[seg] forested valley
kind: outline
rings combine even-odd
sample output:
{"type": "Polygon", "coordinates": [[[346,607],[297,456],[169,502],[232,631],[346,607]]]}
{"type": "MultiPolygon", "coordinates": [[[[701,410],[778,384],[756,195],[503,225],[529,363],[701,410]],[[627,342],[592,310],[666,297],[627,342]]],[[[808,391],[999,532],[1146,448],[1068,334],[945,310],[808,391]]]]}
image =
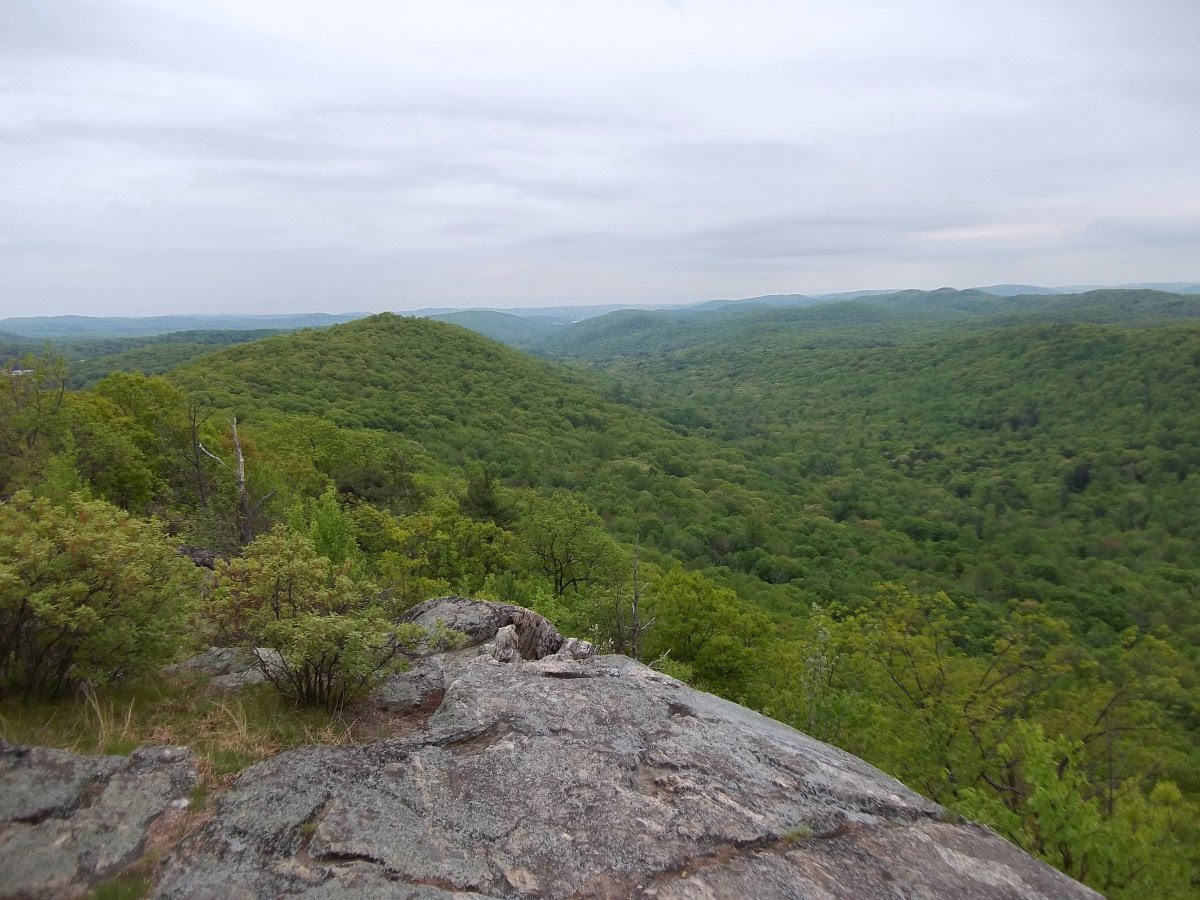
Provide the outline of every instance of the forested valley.
{"type": "Polygon", "coordinates": [[[396,663],[395,642],[427,639],[391,625],[400,610],[450,593],[517,603],[540,611],[563,630],[753,708],[860,756],[963,816],[985,822],[1023,848],[1111,896],[1194,896],[1200,878],[1200,298],[1144,290],[1011,298],[938,290],[811,304],[802,298],[667,311],[622,311],[569,324],[463,312],[453,324],[386,314],[294,333],[200,332],[103,347],[11,340],[0,395],[0,729],[12,740],[107,748],[131,735],[133,716],[206,747],[216,772],[233,772],[269,750],[345,730],[360,692],[396,663]],[[158,675],[161,666],[208,645],[274,646],[300,671],[318,657],[317,678],[276,683],[231,723],[158,675]],[[229,745],[221,729],[258,727],[258,749],[229,745]],[[212,572],[180,555],[212,556],[212,572]]]}

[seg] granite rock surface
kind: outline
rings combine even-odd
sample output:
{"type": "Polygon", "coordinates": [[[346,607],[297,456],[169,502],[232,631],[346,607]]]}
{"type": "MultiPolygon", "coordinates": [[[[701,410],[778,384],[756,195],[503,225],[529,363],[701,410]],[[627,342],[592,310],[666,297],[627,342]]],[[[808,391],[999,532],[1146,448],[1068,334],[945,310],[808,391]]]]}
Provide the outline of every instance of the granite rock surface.
{"type": "MultiPolygon", "coordinates": [[[[445,597],[414,608],[407,618],[432,628],[438,621],[469,636],[466,649],[431,654],[381,687],[369,702],[390,736],[360,744],[308,747],[282,753],[247,769],[210,807],[209,817],[169,850],[153,893],[159,898],[345,897],[384,898],[515,897],[798,898],[1089,898],[1099,896],[982,827],[963,822],[867,763],[743,707],[697,690],[622,656],[597,656],[586,642],[566,641],[535,613],[506,605],[445,597]]],[[[46,825],[74,841],[55,869],[19,876],[44,894],[137,855],[139,833],[191,784],[185,750],[146,748],[130,757],[85,758],[52,751],[4,749],[0,788],[0,868],[6,868],[36,842],[28,830],[46,825]],[[127,837],[103,852],[86,831],[114,778],[132,785],[157,753],[159,780],[145,783],[127,811],[102,820],[127,837]],[[33,788],[36,765],[47,790],[33,788]]]]}

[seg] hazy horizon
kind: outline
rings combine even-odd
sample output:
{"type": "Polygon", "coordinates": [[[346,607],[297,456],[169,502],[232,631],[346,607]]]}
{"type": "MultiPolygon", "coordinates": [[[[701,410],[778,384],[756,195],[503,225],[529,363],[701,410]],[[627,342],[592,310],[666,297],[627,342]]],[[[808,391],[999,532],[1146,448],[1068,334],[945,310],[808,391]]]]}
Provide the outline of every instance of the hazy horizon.
{"type": "Polygon", "coordinates": [[[1023,283],[1044,286],[1187,281],[1200,258],[1200,72],[1193,62],[1200,7],[1190,0],[1097,4],[1074,0],[1017,0],[1004,6],[932,0],[910,9],[883,2],[617,2],[583,6],[532,0],[426,4],[283,2],[128,0],[13,1],[6,9],[0,47],[0,318],[31,315],[259,314],[615,304],[645,307],[771,294],[1023,283]]]}
{"type": "MultiPolygon", "coordinates": [[[[300,309],[274,313],[240,312],[218,313],[182,309],[170,312],[133,315],[96,313],[90,314],[51,314],[33,313],[0,317],[0,322],[30,318],[123,318],[138,319],[168,317],[200,317],[221,318],[238,317],[261,318],[293,318],[318,315],[339,316],[355,315],[368,316],[386,312],[432,315],[461,312],[482,311],[531,313],[541,310],[581,309],[594,315],[607,308],[678,309],[710,303],[751,301],[769,294],[741,297],[702,298],[672,303],[653,303],[546,304],[538,306],[515,304],[504,306],[470,305],[453,306],[447,305],[384,309],[352,309],[337,311],[318,309],[300,309]]],[[[1146,288],[1169,292],[1170,284],[1192,288],[1185,296],[1200,295],[1200,279],[1189,282],[1138,283],[1122,285],[1019,285],[1050,289],[1057,288],[1064,294],[1078,293],[1086,290],[1146,288]]],[[[995,285],[979,285],[960,287],[943,285],[938,288],[923,288],[865,289],[837,292],[808,294],[798,291],[781,292],[780,295],[807,296],[816,299],[840,299],[842,295],[878,294],[911,290],[929,291],[948,288],[952,290],[986,289],[992,287],[1017,286],[1014,282],[1000,282],[995,285]]]]}

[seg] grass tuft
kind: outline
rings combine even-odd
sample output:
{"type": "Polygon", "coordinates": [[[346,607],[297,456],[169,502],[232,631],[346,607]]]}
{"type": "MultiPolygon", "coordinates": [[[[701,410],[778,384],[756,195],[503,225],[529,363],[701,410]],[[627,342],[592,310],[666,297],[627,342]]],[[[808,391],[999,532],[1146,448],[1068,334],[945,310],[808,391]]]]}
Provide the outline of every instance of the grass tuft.
{"type": "Polygon", "coordinates": [[[88,895],[89,900],[140,900],[148,895],[152,886],[150,881],[143,877],[124,875],[118,875],[101,882],[94,886],[88,895]]]}
{"type": "Polygon", "coordinates": [[[92,688],[59,700],[8,698],[0,700],[0,734],[12,743],[56,747],[82,753],[126,753],[142,744],[183,745],[193,748],[207,774],[219,781],[285,749],[311,744],[340,744],[352,740],[349,723],[322,710],[295,708],[266,685],[253,686],[233,695],[213,695],[206,692],[206,679],[161,676],[110,689],[92,688]]]}
{"type": "Polygon", "coordinates": [[[786,842],[794,842],[807,839],[813,837],[814,833],[813,828],[807,825],[799,825],[786,832],[781,836],[782,840],[786,842]]]}

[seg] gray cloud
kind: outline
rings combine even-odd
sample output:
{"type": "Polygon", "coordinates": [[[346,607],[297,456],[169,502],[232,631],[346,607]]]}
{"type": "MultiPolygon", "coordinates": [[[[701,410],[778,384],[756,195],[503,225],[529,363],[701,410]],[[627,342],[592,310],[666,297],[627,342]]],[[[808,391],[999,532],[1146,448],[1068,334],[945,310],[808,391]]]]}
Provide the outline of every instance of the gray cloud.
{"type": "Polygon", "coordinates": [[[605,4],[449,0],[439,3],[200,0],[185,5],[163,0],[10,0],[0,31],[0,314],[413,308],[430,305],[672,301],[777,292],[1020,281],[1048,283],[1196,279],[1200,213],[1200,75],[1193,62],[1200,10],[1192,0],[1094,4],[1080,0],[1016,0],[1007,4],[933,0],[913,9],[890,3],[612,0],[605,4]]]}

